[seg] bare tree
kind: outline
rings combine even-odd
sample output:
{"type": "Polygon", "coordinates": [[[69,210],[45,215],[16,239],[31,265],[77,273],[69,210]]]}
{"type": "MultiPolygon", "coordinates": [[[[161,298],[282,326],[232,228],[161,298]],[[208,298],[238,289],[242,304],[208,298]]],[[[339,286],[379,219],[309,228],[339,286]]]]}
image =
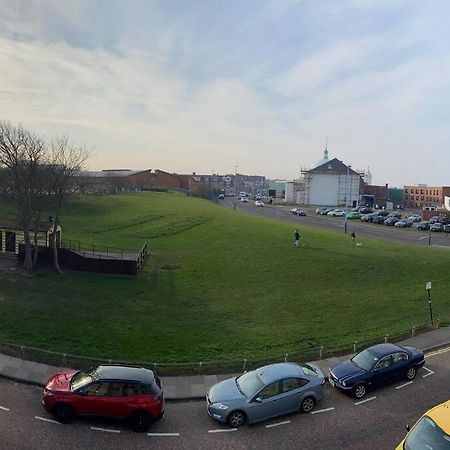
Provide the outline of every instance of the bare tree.
{"type": "Polygon", "coordinates": [[[13,201],[16,207],[18,218],[23,230],[24,237],[25,253],[24,268],[27,274],[31,275],[33,270],[32,261],[32,252],[30,234],[30,228],[34,213],[37,178],[40,172],[40,166],[43,160],[46,148],[44,139],[23,128],[22,124],[18,126],[13,126],[8,122],[0,121],[0,164],[5,170],[5,175],[7,184],[4,190],[13,201]]]}
{"type": "Polygon", "coordinates": [[[52,141],[51,145],[50,164],[50,194],[52,202],[52,207],[54,211],[53,228],[53,232],[51,236],[51,244],[53,248],[54,262],[55,269],[58,273],[62,273],[59,263],[58,255],[57,232],[59,226],[61,210],[65,201],[75,193],[74,176],[82,169],[90,154],[88,150],[76,147],[70,143],[68,137],[64,136],[52,141]]]}

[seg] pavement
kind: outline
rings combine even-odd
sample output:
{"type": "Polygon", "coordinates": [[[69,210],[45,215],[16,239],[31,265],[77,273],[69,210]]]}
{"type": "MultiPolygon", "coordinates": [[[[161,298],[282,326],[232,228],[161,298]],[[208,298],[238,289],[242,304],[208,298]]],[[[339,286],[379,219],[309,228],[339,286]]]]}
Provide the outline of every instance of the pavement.
{"type": "MultiPolygon", "coordinates": [[[[204,398],[207,391],[212,385],[220,381],[231,377],[231,374],[212,375],[174,376],[161,377],[164,387],[164,392],[166,400],[183,400],[200,399],[204,398]]],[[[0,377],[11,379],[20,382],[43,386],[50,376],[64,368],[44,364],[25,360],[18,358],[0,354],[0,377]]],[[[450,327],[443,327],[397,342],[402,345],[410,345],[419,348],[425,352],[430,352],[438,348],[450,346],[450,327]]],[[[344,355],[346,356],[334,357],[317,361],[311,361],[311,363],[317,366],[327,375],[330,366],[338,363],[351,357],[351,355],[344,355]]]]}

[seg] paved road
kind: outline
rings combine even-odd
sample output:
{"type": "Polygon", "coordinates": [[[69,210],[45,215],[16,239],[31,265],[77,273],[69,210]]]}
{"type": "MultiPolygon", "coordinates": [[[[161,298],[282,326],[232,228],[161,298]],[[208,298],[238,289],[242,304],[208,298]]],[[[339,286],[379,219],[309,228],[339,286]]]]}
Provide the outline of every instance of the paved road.
{"type": "MultiPolygon", "coordinates": [[[[265,205],[265,207],[256,207],[252,201],[246,203],[242,202],[237,202],[237,210],[255,215],[281,220],[300,225],[303,224],[327,229],[331,229],[335,231],[344,232],[344,219],[341,217],[331,217],[318,215],[311,211],[310,215],[300,217],[290,214],[291,207],[265,205]]],[[[348,220],[348,232],[355,231],[358,238],[366,236],[371,238],[387,240],[404,243],[422,246],[428,246],[428,231],[420,231],[415,228],[399,228],[382,225],[361,222],[360,220],[348,220]]],[[[431,242],[433,246],[441,246],[445,248],[450,248],[450,235],[446,233],[437,233],[432,233],[431,242]]],[[[233,200],[229,198],[222,202],[227,207],[233,208],[233,200]]]]}
{"type": "Polygon", "coordinates": [[[204,401],[167,404],[165,419],[152,427],[149,434],[139,434],[131,432],[121,423],[91,419],[79,420],[70,425],[62,425],[52,421],[52,416],[43,409],[40,403],[41,390],[35,387],[0,380],[0,447],[8,450],[61,448],[74,449],[150,448],[167,449],[296,449],[304,448],[325,450],[392,449],[404,436],[406,423],[412,424],[427,409],[450,398],[449,380],[450,374],[450,347],[427,355],[426,368],[422,369],[412,383],[400,382],[368,394],[365,403],[356,404],[356,400],[339,393],[327,385],[325,398],[311,414],[295,414],[234,430],[229,429],[207,417],[204,401]]]}

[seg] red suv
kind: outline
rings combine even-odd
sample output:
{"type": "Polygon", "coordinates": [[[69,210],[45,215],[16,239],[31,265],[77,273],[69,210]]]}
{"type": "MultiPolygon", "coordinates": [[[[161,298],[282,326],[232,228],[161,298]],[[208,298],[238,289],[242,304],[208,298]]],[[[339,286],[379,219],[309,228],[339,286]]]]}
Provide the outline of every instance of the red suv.
{"type": "Polygon", "coordinates": [[[113,417],[127,420],[134,431],[145,432],[154,421],[161,419],[164,413],[164,400],[161,382],[157,376],[150,370],[139,367],[115,365],[101,365],[96,368],[85,372],[81,371],[66,370],[53,375],[46,383],[43,392],[42,404],[60,423],[69,423],[75,419],[77,415],[85,415],[113,417]]]}

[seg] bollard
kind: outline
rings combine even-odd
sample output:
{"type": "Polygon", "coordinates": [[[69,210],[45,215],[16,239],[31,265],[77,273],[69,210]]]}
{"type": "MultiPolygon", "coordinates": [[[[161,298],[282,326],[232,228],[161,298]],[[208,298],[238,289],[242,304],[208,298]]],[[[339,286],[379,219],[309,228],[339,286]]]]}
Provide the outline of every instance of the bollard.
{"type": "Polygon", "coordinates": [[[384,342],[387,343],[388,341],[388,336],[390,335],[386,334],[384,338],[384,342]]]}
{"type": "Polygon", "coordinates": [[[357,353],[356,352],[357,341],[354,341],[353,346],[353,353],[357,353]]]}
{"type": "Polygon", "coordinates": [[[414,325],[411,331],[411,336],[414,337],[415,335],[415,331],[416,327],[414,325]]]}
{"type": "Polygon", "coordinates": [[[202,363],[200,360],[199,365],[199,373],[203,372],[202,371],[202,363]]]}
{"type": "Polygon", "coordinates": [[[21,347],[20,345],[21,351],[22,359],[25,359],[24,354],[24,348],[22,344],[21,347]]]}
{"type": "Polygon", "coordinates": [[[285,354],[284,362],[287,362],[288,357],[288,353],[285,354]]]}
{"type": "Polygon", "coordinates": [[[244,373],[246,370],[246,365],[247,359],[244,359],[243,364],[243,368],[242,369],[244,373]]]}
{"type": "Polygon", "coordinates": [[[324,347],[322,344],[320,347],[319,356],[319,360],[322,360],[323,356],[323,353],[324,347]]]}
{"type": "Polygon", "coordinates": [[[62,360],[64,367],[66,364],[66,353],[63,353],[63,357],[62,360]]]}

